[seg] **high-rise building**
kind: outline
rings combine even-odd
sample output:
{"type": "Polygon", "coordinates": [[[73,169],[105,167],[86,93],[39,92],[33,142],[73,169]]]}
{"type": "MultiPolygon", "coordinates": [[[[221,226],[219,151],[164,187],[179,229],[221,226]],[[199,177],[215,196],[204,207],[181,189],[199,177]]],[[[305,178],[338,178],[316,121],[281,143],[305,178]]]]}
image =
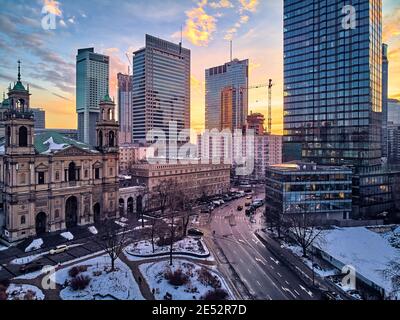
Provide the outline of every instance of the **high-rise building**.
{"type": "Polygon", "coordinates": [[[46,115],[45,110],[44,110],[40,108],[31,108],[32,113],[33,111],[35,121],[34,126],[35,129],[45,129],[46,127],[46,115]]]}
{"type": "Polygon", "coordinates": [[[388,99],[388,123],[392,123],[400,126],[400,100],[394,99],[388,99]]]}
{"type": "Polygon", "coordinates": [[[189,49],[183,48],[181,44],[175,44],[146,34],[145,47],[133,53],[133,89],[132,93],[133,123],[133,143],[150,143],[153,141],[146,141],[146,135],[151,129],[163,130],[168,140],[170,122],[176,121],[177,125],[177,131],[190,128],[190,77],[191,53],[189,49]]]}
{"type": "Polygon", "coordinates": [[[118,111],[120,128],[119,137],[120,141],[120,145],[125,144],[131,144],[132,142],[132,105],[132,83],[133,77],[130,75],[126,75],[119,72],[117,76],[118,84],[118,111]]]}
{"type": "Polygon", "coordinates": [[[359,0],[350,2],[319,0],[284,0],[284,162],[299,159],[321,165],[347,165],[353,169],[353,218],[375,218],[380,214],[389,210],[393,203],[390,182],[387,174],[382,168],[382,0],[359,0]]]}
{"type": "Polygon", "coordinates": [[[286,161],[301,158],[321,164],[334,165],[348,165],[369,168],[379,166],[381,161],[382,66],[382,0],[367,0],[351,1],[356,13],[354,24],[346,24],[349,17],[344,14],[344,3],[340,1],[314,0],[284,0],[284,157],[286,161]]]}
{"type": "Polygon", "coordinates": [[[79,140],[93,146],[96,144],[96,123],[99,117],[99,104],[101,99],[108,94],[109,82],[109,57],[104,55],[98,54],[94,52],[94,48],[88,48],[84,49],[79,49],[76,59],[76,109],[78,116],[78,130],[79,140]]]}
{"type": "Polygon", "coordinates": [[[248,73],[249,61],[236,59],[223,65],[207,69],[205,70],[206,88],[205,115],[205,126],[207,130],[218,129],[227,129],[233,130],[238,129],[242,129],[246,123],[246,119],[248,112],[248,73]],[[231,107],[231,111],[226,109],[231,107]]]}
{"type": "Polygon", "coordinates": [[[388,48],[388,44],[383,44],[382,47],[382,157],[388,157],[388,131],[387,133],[388,127],[388,91],[389,71],[388,48]]]}

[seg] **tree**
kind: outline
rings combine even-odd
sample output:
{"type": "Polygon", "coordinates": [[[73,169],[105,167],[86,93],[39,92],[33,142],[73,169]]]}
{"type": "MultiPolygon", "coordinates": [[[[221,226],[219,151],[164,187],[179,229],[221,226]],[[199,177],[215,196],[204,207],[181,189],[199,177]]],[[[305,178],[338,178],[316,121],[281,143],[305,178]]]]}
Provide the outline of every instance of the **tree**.
{"type": "Polygon", "coordinates": [[[172,193],[171,187],[175,185],[175,183],[171,180],[164,180],[154,188],[152,192],[151,197],[154,202],[154,204],[158,207],[161,212],[162,217],[163,216],[168,207],[172,193]]]}
{"type": "Polygon", "coordinates": [[[104,251],[110,258],[111,262],[111,271],[114,272],[115,270],[115,262],[121,255],[126,244],[128,239],[126,238],[127,230],[126,226],[121,227],[123,228],[118,230],[118,228],[113,220],[104,220],[101,227],[98,237],[99,239],[99,243],[101,247],[104,251]]]}
{"type": "Polygon", "coordinates": [[[400,294],[400,264],[399,259],[389,262],[387,269],[386,269],[382,271],[384,278],[392,282],[393,291],[392,291],[391,295],[396,295],[400,294]]]}
{"type": "Polygon", "coordinates": [[[182,235],[186,237],[188,227],[192,213],[193,208],[195,204],[195,202],[192,195],[187,193],[182,193],[183,198],[182,201],[182,211],[183,209],[182,216],[182,235]]]}
{"type": "Polygon", "coordinates": [[[303,257],[307,257],[307,249],[311,247],[315,243],[321,244],[323,239],[322,234],[322,229],[318,227],[315,219],[312,213],[301,213],[297,214],[290,214],[288,218],[284,221],[287,224],[288,230],[291,234],[294,240],[302,249],[303,253],[303,257]]]}

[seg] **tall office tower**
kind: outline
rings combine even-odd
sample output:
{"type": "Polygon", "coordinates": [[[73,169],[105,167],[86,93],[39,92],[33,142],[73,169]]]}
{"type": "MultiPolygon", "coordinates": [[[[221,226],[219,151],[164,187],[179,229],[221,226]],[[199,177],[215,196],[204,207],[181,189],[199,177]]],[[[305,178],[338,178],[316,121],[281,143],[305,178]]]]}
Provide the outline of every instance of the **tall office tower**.
{"type": "Polygon", "coordinates": [[[353,165],[360,169],[364,167],[368,171],[373,167],[378,167],[381,162],[382,64],[382,0],[370,0],[348,1],[353,7],[347,6],[341,1],[315,0],[284,0],[284,161],[302,159],[328,165],[353,165]],[[353,16],[349,12],[356,12],[353,16]]]}
{"type": "Polygon", "coordinates": [[[236,59],[221,66],[211,68],[205,70],[206,86],[205,117],[205,126],[207,130],[218,129],[231,129],[232,131],[236,129],[242,129],[246,123],[246,119],[248,112],[248,74],[249,60],[238,60],[236,59]],[[232,117],[231,119],[227,119],[227,116],[232,117]],[[231,111],[225,109],[229,107],[231,111]]]}
{"type": "Polygon", "coordinates": [[[34,124],[34,128],[37,129],[45,129],[46,127],[46,115],[45,110],[44,110],[40,108],[31,108],[32,113],[33,111],[34,116],[34,120],[35,120],[34,124]]]}
{"type": "Polygon", "coordinates": [[[94,146],[96,143],[96,125],[99,115],[99,104],[101,99],[108,94],[109,86],[109,57],[104,55],[98,54],[94,52],[94,48],[88,48],[84,49],[79,49],[76,58],[76,109],[78,116],[78,138],[83,142],[94,146]]]}
{"type": "Polygon", "coordinates": [[[400,100],[394,99],[388,99],[388,123],[392,123],[396,125],[400,126],[400,100]]]}
{"type": "Polygon", "coordinates": [[[120,128],[119,137],[119,143],[120,145],[132,143],[132,84],[133,77],[130,75],[126,75],[119,72],[117,76],[118,84],[118,111],[120,128]]]}
{"type": "Polygon", "coordinates": [[[254,130],[255,135],[264,135],[265,131],[264,125],[265,123],[265,118],[263,114],[259,113],[252,113],[251,111],[251,114],[247,116],[247,128],[253,130],[254,130]]]}
{"type": "Polygon", "coordinates": [[[388,157],[388,131],[387,133],[388,127],[388,88],[389,72],[388,49],[388,45],[383,43],[382,50],[382,157],[388,157]]]}
{"type": "MultiPolygon", "coordinates": [[[[169,134],[169,123],[174,120],[177,124],[177,131],[190,128],[190,81],[191,51],[178,45],[146,34],[145,47],[133,53],[133,96],[132,101],[133,115],[133,143],[150,143],[153,141],[146,141],[146,134],[153,129],[163,130],[168,140],[169,134]]],[[[176,132],[170,132],[172,135],[176,132]]]]}
{"type": "Polygon", "coordinates": [[[284,0],[284,161],[302,159],[322,165],[346,165],[353,168],[353,218],[377,218],[379,214],[389,210],[393,203],[389,176],[382,169],[381,161],[382,137],[382,0],[331,1],[327,0],[284,0]]]}

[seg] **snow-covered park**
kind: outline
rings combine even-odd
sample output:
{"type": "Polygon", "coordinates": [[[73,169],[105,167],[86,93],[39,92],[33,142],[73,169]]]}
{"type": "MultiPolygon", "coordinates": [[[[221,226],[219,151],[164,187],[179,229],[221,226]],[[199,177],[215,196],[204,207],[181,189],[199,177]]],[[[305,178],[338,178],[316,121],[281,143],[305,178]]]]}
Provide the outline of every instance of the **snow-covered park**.
{"type": "MultiPolygon", "coordinates": [[[[155,239],[154,244],[154,253],[153,251],[152,242],[149,240],[145,240],[134,243],[130,245],[125,248],[125,252],[128,259],[132,259],[134,257],[145,257],[165,254],[165,255],[169,254],[170,250],[170,246],[168,245],[162,246],[158,245],[158,239],[155,239]]],[[[185,254],[194,254],[199,257],[203,257],[206,258],[210,256],[209,250],[205,244],[202,240],[189,237],[183,239],[174,243],[173,247],[173,251],[174,255],[185,254]]]]}
{"type": "Polygon", "coordinates": [[[171,267],[168,261],[162,261],[140,265],[140,270],[157,300],[198,300],[202,299],[221,300],[225,300],[232,299],[232,295],[223,279],[213,270],[195,263],[180,259],[174,259],[171,267]]]}
{"type": "Polygon", "coordinates": [[[41,248],[43,244],[43,240],[40,238],[33,240],[29,246],[25,248],[25,252],[29,252],[37,250],[41,248]]]}
{"type": "Polygon", "coordinates": [[[63,287],[60,293],[60,298],[64,300],[140,300],[144,299],[129,267],[118,258],[115,263],[116,270],[113,272],[110,271],[110,258],[107,256],[101,256],[80,263],[70,267],[61,269],[55,272],[50,278],[63,287]]]}
{"type": "Polygon", "coordinates": [[[44,300],[44,295],[42,291],[38,288],[34,286],[30,285],[22,284],[10,284],[7,289],[6,292],[7,300],[44,300]]]}

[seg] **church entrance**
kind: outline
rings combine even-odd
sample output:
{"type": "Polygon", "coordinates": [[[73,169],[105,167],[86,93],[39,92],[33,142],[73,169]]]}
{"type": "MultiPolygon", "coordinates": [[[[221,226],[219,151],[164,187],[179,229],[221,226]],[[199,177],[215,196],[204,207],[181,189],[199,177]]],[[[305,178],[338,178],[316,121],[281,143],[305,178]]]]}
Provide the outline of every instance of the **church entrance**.
{"type": "Polygon", "coordinates": [[[65,215],[66,223],[66,228],[69,229],[76,227],[78,223],[78,202],[77,197],[73,196],[69,198],[68,199],[66,203],[66,211],[65,215]]]}
{"type": "Polygon", "coordinates": [[[36,226],[36,235],[39,236],[40,236],[46,233],[46,229],[47,219],[46,215],[44,212],[40,212],[36,217],[36,222],[35,220],[36,226]]]}

